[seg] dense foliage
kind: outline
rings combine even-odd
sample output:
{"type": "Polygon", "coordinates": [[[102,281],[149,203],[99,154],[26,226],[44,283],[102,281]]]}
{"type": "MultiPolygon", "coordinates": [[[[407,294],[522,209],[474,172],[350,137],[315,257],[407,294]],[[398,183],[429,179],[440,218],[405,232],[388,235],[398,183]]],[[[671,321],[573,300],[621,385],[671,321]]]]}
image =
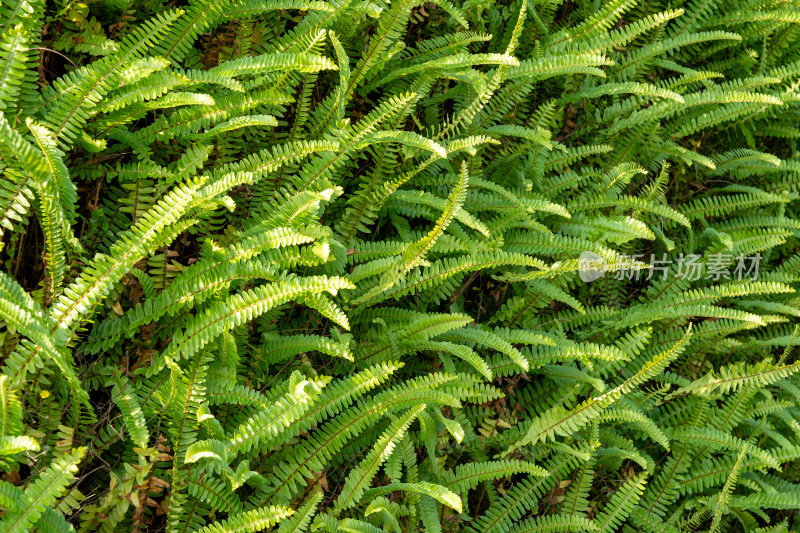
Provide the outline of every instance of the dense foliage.
{"type": "Polygon", "coordinates": [[[345,532],[776,531],[800,530],[800,385],[797,358],[800,269],[798,198],[800,191],[800,2],[796,0],[392,0],[50,0],[4,0],[0,9],[0,255],[0,470],[0,531],[340,531],[345,532]]]}

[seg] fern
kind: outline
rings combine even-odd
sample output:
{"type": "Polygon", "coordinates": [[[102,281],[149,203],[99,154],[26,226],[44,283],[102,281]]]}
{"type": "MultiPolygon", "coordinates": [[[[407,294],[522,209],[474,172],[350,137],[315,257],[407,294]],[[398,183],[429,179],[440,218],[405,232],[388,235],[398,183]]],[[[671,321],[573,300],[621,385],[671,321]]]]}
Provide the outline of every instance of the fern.
{"type": "Polygon", "coordinates": [[[682,0],[672,4],[628,0],[528,1],[190,0],[178,9],[162,1],[53,4],[35,0],[11,0],[0,5],[0,355],[0,529],[11,531],[322,531],[541,532],[797,530],[795,464],[800,455],[797,317],[798,86],[798,3],[682,0]]]}

